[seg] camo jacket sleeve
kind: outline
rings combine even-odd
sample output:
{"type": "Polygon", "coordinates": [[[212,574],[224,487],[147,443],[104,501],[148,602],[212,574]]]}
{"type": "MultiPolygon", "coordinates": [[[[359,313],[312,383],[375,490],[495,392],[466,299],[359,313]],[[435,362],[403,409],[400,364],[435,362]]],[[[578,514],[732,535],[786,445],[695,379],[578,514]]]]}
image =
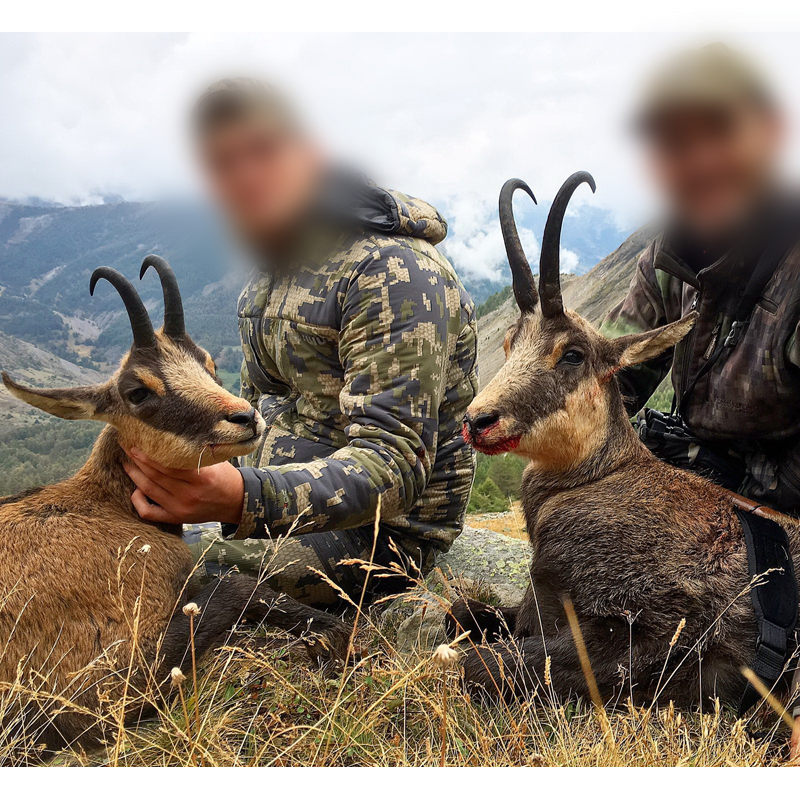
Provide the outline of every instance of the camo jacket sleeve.
{"type": "Polygon", "coordinates": [[[260,469],[242,468],[246,495],[243,519],[233,537],[250,538],[351,528],[373,522],[380,494],[382,519],[388,520],[407,511],[417,502],[429,479],[436,455],[439,408],[442,402],[449,362],[453,357],[462,322],[459,287],[429,255],[389,239],[380,239],[372,253],[355,267],[342,301],[339,356],[344,372],[344,386],[340,394],[340,407],[347,420],[345,431],[348,444],[325,459],[260,469]]]}
{"type": "MultiPolygon", "coordinates": [[[[654,242],[640,257],[626,296],[608,315],[600,329],[606,336],[613,337],[655,329],[667,322],[663,291],[653,264],[654,242]]],[[[644,406],[667,374],[673,359],[673,351],[671,349],[652,361],[623,369],[618,376],[627,411],[632,415],[644,406]]]]}

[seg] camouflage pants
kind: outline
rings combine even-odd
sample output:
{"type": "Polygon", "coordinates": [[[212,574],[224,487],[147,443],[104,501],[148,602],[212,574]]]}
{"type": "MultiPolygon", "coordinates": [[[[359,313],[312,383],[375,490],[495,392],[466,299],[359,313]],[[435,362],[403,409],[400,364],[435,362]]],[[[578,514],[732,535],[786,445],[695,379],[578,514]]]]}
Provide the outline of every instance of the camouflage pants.
{"type": "Polygon", "coordinates": [[[233,570],[264,577],[270,587],[314,607],[331,608],[343,603],[342,592],[358,603],[363,591],[368,603],[379,596],[402,591],[411,583],[402,573],[415,577],[430,570],[435,562],[436,549],[429,545],[411,546],[406,541],[393,548],[387,535],[380,532],[376,543],[372,526],[349,530],[295,535],[278,539],[223,539],[219,524],[209,524],[184,526],[184,540],[191,549],[197,563],[189,588],[191,594],[213,579],[233,570]],[[373,565],[388,568],[383,570],[365,570],[360,562],[370,563],[371,555],[373,565]],[[400,572],[392,564],[403,567],[400,572]]]}

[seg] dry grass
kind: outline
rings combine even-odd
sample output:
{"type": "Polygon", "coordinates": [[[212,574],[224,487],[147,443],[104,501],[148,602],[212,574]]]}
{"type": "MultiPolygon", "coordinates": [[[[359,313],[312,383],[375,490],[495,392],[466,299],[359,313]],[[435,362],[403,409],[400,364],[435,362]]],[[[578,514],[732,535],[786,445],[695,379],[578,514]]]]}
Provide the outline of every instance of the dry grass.
{"type": "MultiPolygon", "coordinates": [[[[477,703],[461,687],[458,666],[450,661],[451,652],[402,654],[393,646],[400,612],[384,613],[381,606],[365,609],[351,602],[350,618],[357,622],[356,660],[338,674],[311,664],[302,646],[261,628],[235,628],[225,642],[187,675],[173,671],[171,692],[149,680],[142,691],[130,675],[148,673],[148,665],[127,663],[116,673],[125,690],[114,692],[95,717],[105,737],[104,746],[87,752],[76,745],[48,760],[52,764],[132,766],[594,766],[761,766],[787,764],[790,719],[774,698],[768,698],[744,721],[715,705],[701,713],[679,712],[670,703],[637,708],[622,694],[612,703],[558,702],[551,696],[550,678],[558,673],[559,663],[548,660],[540,691],[525,701],[477,703]],[[135,725],[121,723],[144,703],[150,708],[149,718],[135,725]]],[[[38,696],[20,680],[0,688],[0,766],[36,761],[37,752],[22,736],[18,709],[31,701],[52,707],[53,698],[38,696]]],[[[574,613],[569,617],[590,688],[594,680],[574,613]]],[[[411,604],[431,595],[420,577],[417,592],[403,597],[411,604]]],[[[466,587],[439,574],[444,595],[466,587]]],[[[69,709],[70,699],[57,698],[56,708],[69,709]]],[[[483,587],[473,584],[470,595],[480,595],[483,587]]]]}
{"type": "Polygon", "coordinates": [[[488,529],[512,538],[528,541],[521,504],[519,500],[512,500],[511,505],[511,511],[502,513],[489,513],[469,514],[466,518],[466,525],[472,527],[480,529],[488,529]]]}
{"type": "MultiPolygon", "coordinates": [[[[312,667],[296,648],[260,629],[238,632],[200,668],[196,692],[190,675],[171,701],[153,695],[153,720],[123,729],[112,721],[122,718],[120,707],[109,708],[106,715],[108,738],[105,748],[86,753],[77,749],[57,756],[52,763],[134,766],[170,766],[200,764],[210,766],[347,766],[521,765],[600,766],[667,766],[776,765],[786,763],[787,729],[768,708],[749,726],[716,706],[705,713],[680,713],[671,706],[651,709],[635,708],[625,701],[598,711],[585,703],[554,704],[544,696],[508,705],[485,706],[472,701],[460,688],[457,668],[444,669],[428,654],[403,655],[391,647],[391,622],[372,613],[363,616],[361,640],[369,654],[340,675],[330,675],[312,667]]],[[[18,741],[9,738],[10,727],[0,733],[0,764],[19,762],[18,741]]]]}

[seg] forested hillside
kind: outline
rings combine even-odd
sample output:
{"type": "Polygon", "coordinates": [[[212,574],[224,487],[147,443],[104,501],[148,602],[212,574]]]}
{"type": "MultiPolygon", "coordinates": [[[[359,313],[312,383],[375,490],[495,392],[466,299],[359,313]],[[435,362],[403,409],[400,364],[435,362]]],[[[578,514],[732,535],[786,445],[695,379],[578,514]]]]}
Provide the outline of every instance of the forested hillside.
{"type": "MultiPolygon", "coordinates": [[[[88,295],[89,276],[94,267],[105,264],[118,268],[136,284],[153,318],[163,312],[159,282],[152,273],[139,284],[138,271],[143,256],[153,251],[169,259],[180,280],[190,333],[214,355],[229,388],[237,389],[240,355],[235,314],[236,299],[245,276],[245,268],[230,270],[242,257],[231,248],[217,220],[206,209],[181,204],[124,202],[73,208],[49,204],[29,205],[0,202],[0,367],[21,380],[37,385],[61,386],[95,382],[111,372],[130,341],[130,328],[118,297],[110,287],[99,283],[94,298],[88,295]]],[[[22,405],[0,388],[0,495],[64,477],[82,463],[97,432],[96,424],[56,420],[22,405]]],[[[513,315],[506,267],[496,280],[477,280],[467,274],[465,284],[481,307],[481,378],[491,377],[498,363],[499,331],[513,315]]],[[[606,213],[588,206],[578,210],[565,243],[584,265],[620,236],[606,213]]],[[[603,308],[618,291],[593,277],[607,260],[584,278],[567,279],[568,286],[589,293],[586,302],[603,308]]],[[[607,279],[616,286],[626,285],[629,263],[617,264],[607,279]]],[[[534,206],[520,222],[540,231],[542,210],[534,206]]],[[[633,251],[641,244],[633,236],[622,247],[633,251]]]]}

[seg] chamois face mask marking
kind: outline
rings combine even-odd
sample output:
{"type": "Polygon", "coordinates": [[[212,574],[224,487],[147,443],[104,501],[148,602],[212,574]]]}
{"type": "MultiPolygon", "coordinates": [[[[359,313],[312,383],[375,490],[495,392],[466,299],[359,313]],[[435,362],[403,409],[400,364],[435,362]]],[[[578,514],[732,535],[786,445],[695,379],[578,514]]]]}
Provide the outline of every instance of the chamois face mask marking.
{"type": "Polygon", "coordinates": [[[490,455],[514,450],[545,471],[562,471],[581,463],[602,445],[609,408],[608,382],[618,369],[651,359],[679,341],[691,327],[695,318],[689,317],[664,328],[631,337],[609,340],[578,314],[564,309],[559,277],[560,232],[569,199],[577,187],[584,183],[595,189],[591,175],[582,171],[571,176],[560,189],[549,213],[542,242],[538,289],[517,234],[511,202],[513,193],[519,188],[534,196],[524,182],[515,179],[507,182],[500,195],[500,218],[513,280],[514,295],[521,313],[517,323],[509,328],[504,341],[506,363],[467,409],[463,436],[477,449],[490,455]]]}
{"type": "Polygon", "coordinates": [[[136,446],[150,457],[168,467],[188,469],[220,462],[252,452],[265,429],[264,421],[248,402],[231,394],[218,382],[212,357],[191,340],[185,331],[182,305],[175,277],[167,262],[156,256],[148,256],[143,263],[141,276],[152,266],[158,271],[164,293],[165,312],[163,328],[156,332],[133,285],[118,272],[107,267],[100,267],[93,273],[90,285],[91,294],[99,280],[106,280],[116,288],[126,307],[133,334],[133,345],[110,380],[102,385],[67,389],[40,389],[22,386],[3,373],[3,381],[7,389],[18,398],[44,411],[66,419],[92,419],[104,421],[118,429],[122,446],[136,446]]]}

